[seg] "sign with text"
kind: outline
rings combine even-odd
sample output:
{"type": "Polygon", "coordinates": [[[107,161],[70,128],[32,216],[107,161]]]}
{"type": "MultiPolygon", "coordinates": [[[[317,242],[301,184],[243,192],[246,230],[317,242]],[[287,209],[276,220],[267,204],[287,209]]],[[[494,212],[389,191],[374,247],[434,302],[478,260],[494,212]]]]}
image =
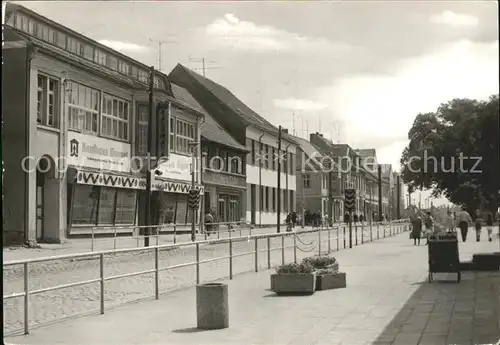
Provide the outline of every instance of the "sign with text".
{"type": "Polygon", "coordinates": [[[178,180],[187,181],[191,181],[191,171],[192,157],[170,153],[168,161],[161,163],[157,168],[157,170],[161,171],[161,176],[162,178],[178,180]]]}
{"type": "Polygon", "coordinates": [[[88,167],[106,171],[113,171],[130,172],[130,167],[131,144],[130,144],[86,134],[68,131],[67,142],[67,164],[76,167],[88,167]]]}

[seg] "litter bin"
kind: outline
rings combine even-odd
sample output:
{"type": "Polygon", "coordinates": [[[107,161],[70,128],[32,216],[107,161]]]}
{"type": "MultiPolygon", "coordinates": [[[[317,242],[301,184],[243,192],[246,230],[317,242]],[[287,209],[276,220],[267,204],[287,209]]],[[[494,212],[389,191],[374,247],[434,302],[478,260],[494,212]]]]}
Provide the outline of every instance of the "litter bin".
{"type": "Polygon", "coordinates": [[[197,285],[196,290],[197,323],[197,327],[200,329],[221,329],[229,327],[228,289],[227,284],[219,283],[210,283],[204,284],[197,285]]]}

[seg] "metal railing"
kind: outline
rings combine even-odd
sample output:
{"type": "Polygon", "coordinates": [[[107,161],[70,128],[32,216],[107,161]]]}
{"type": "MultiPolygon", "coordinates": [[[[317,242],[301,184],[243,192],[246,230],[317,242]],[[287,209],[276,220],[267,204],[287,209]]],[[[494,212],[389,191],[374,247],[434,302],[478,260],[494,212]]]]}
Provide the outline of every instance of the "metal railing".
{"type": "MultiPolygon", "coordinates": [[[[131,239],[136,247],[140,247],[145,237],[149,237],[155,240],[155,244],[158,245],[164,240],[176,244],[181,235],[190,236],[191,232],[190,224],[163,224],[163,225],[141,226],[133,226],[135,225],[126,226],[92,227],[90,235],[90,251],[94,251],[98,242],[109,241],[111,238],[113,242],[113,250],[119,249],[118,242],[123,242],[131,239]],[[151,228],[152,230],[150,235],[141,234],[141,230],[151,228]],[[134,235],[123,235],[124,230],[128,230],[134,235]]],[[[218,239],[222,237],[226,234],[237,232],[242,236],[244,231],[248,231],[251,236],[254,228],[250,223],[244,222],[220,222],[211,224],[215,230],[211,233],[216,235],[218,239]]],[[[207,240],[208,236],[205,225],[205,230],[201,235],[207,240]]],[[[197,236],[199,234],[197,229],[197,236]]]]}
{"type": "MultiPolygon", "coordinates": [[[[346,230],[348,226],[344,224],[325,228],[316,228],[312,230],[300,230],[278,233],[250,235],[192,242],[174,244],[158,245],[148,247],[120,249],[54,256],[24,260],[19,260],[4,262],[3,267],[22,265],[24,274],[23,276],[24,288],[22,292],[18,292],[3,296],[4,300],[21,297],[24,299],[24,334],[29,334],[29,324],[30,296],[56,290],[96,283],[100,283],[100,315],[105,313],[105,282],[128,277],[154,273],[154,299],[159,299],[160,292],[159,273],[163,271],[192,266],[196,266],[196,284],[200,284],[200,268],[202,264],[224,260],[228,260],[229,279],[233,279],[233,260],[238,257],[250,255],[254,255],[255,273],[259,271],[258,259],[261,252],[267,252],[267,269],[271,269],[271,251],[281,250],[281,264],[285,264],[285,249],[293,247],[293,260],[297,263],[297,250],[304,252],[312,252],[317,249],[318,255],[332,252],[332,241],[336,243],[336,251],[342,248],[341,241],[346,249],[346,230]],[[44,262],[87,258],[98,257],[99,263],[99,278],[35,289],[30,289],[30,281],[29,270],[30,264],[44,262]],[[106,276],[104,271],[105,255],[139,252],[154,251],[154,268],[135,272],[106,276]],[[195,261],[170,266],[160,267],[159,258],[160,250],[164,250],[195,246],[195,261]],[[228,244],[228,255],[203,260],[200,256],[200,246],[211,244],[224,244],[228,244]],[[233,253],[233,243],[242,241],[254,241],[254,250],[241,253],[233,253]],[[318,247],[314,246],[308,250],[302,249],[299,243],[303,245],[312,245],[314,240],[309,243],[305,243],[300,239],[300,235],[309,235],[317,233],[317,239],[318,247]],[[271,247],[271,238],[281,238],[281,245],[277,247],[271,247]],[[293,237],[293,244],[285,246],[285,237],[293,237]],[[267,242],[265,248],[259,249],[259,242],[263,238],[267,242]],[[327,241],[327,250],[323,251],[322,244],[327,241]]],[[[384,223],[357,223],[360,227],[361,243],[364,243],[365,232],[369,231],[369,242],[377,239],[389,237],[410,230],[406,220],[401,220],[384,223]]],[[[353,225],[352,229],[356,232],[357,226],[353,225]]],[[[358,234],[356,233],[356,246],[358,243],[358,234]]]]}

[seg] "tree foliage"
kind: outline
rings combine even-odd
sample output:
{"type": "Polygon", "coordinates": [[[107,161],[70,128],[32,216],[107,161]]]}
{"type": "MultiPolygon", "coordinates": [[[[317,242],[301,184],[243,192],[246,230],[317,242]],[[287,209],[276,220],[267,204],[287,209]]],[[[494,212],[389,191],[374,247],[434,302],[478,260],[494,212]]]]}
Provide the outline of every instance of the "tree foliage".
{"type": "Polygon", "coordinates": [[[500,204],[500,169],[499,146],[499,95],[490,96],[489,101],[482,101],[467,99],[455,99],[439,106],[435,113],[418,114],[408,134],[409,143],[402,154],[401,160],[403,180],[411,191],[431,189],[433,196],[443,195],[453,203],[464,206],[471,212],[481,208],[491,211],[496,211],[500,204]]]}

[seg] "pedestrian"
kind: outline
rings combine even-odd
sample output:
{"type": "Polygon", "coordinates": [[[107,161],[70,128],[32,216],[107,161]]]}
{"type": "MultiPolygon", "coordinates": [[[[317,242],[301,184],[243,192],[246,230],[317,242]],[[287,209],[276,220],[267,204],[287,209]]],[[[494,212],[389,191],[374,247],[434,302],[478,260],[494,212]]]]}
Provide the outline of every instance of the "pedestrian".
{"type": "Polygon", "coordinates": [[[211,211],[207,211],[206,215],[205,213],[205,218],[206,232],[207,236],[211,236],[210,235],[213,230],[213,225],[214,219],[210,212],[211,211]]]}
{"type": "Polygon", "coordinates": [[[446,218],[447,230],[449,232],[455,232],[455,223],[456,225],[455,219],[452,213],[448,209],[447,214],[447,220],[446,218]]]}
{"type": "Polygon", "coordinates": [[[429,238],[434,231],[434,220],[432,216],[430,211],[428,211],[427,214],[425,221],[425,227],[427,241],[426,244],[427,246],[429,242],[429,238]]]}
{"type": "Polygon", "coordinates": [[[482,224],[483,220],[482,221],[481,215],[479,210],[476,210],[476,218],[474,222],[474,225],[476,233],[476,241],[479,242],[480,242],[480,237],[482,228],[482,224]]]}
{"type": "Polygon", "coordinates": [[[359,220],[362,224],[364,220],[364,219],[363,215],[362,214],[359,216],[359,220]]]}
{"type": "Polygon", "coordinates": [[[349,223],[350,219],[350,216],[348,212],[347,211],[344,215],[344,223],[349,223]]]}
{"type": "Polygon", "coordinates": [[[458,216],[458,226],[459,226],[463,242],[466,242],[468,231],[469,224],[473,222],[472,221],[470,214],[466,211],[464,207],[463,207],[459,213],[458,216]]]}
{"type": "Polygon", "coordinates": [[[288,232],[292,231],[292,215],[289,213],[288,212],[286,219],[286,226],[287,224],[286,231],[288,232]]]}
{"type": "Polygon", "coordinates": [[[493,220],[493,216],[490,212],[487,217],[486,223],[487,227],[488,239],[489,242],[492,242],[493,226],[494,222],[493,220]]]}
{"type": "Polygon", "coordinates": [[[420,242],[422,234],[422,219],[417,214],[412,220],[412,228],[411,237],[414,241],[414,245],[420,245],[420,242]]]}
{"type": "Polygon", "coordinates": [[[296,212],[293,212],[291,217],[292,223],[292,228],[294,228],[297,223],[298,217],[296,212]]]}

